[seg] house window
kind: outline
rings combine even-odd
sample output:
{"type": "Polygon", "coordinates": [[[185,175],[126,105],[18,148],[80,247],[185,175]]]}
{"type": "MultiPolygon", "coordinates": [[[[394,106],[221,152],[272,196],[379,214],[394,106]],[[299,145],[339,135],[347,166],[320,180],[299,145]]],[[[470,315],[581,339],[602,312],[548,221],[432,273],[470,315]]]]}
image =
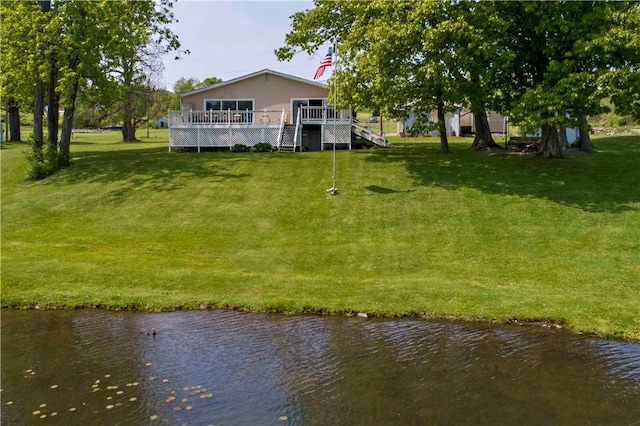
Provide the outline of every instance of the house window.
{"type": "Polygon", "coordinates": [[[253,121],[253,113],[254,100],[237,100],[233,99],[219,100],[214,99],[212,100],[205,100],[205,109],[213,114],[212,121],[217,122],[249,123],[253,121]],[[230,110],[232,115],[228,116],[228,115],[230,110]]]}
{"type": "Polygon", "coordinates": [[[205,108],[207,111],[210,110],[218,111],[221,110],[221,101],[215,100],[211,100],[213,101],[206,101],[205,104],[205,108]]]}
{"type": "Polygon", "coordinates": [[[224,110],[231,110],[233,111],[238,110],[237,105],[237,101],[223,100],[221,103],[221,109],[224,110]]]}

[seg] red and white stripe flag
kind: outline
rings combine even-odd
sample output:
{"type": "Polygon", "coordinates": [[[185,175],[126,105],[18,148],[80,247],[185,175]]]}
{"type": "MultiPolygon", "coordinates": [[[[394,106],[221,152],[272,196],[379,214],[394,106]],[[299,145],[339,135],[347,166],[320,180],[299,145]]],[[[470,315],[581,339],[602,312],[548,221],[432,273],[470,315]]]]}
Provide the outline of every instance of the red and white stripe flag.
{"type": "Polygon", "coordinates": [[[332,48],[330,47],[327,54],[325,56],[322,60],[314,76],[314,80],[316,80],[320,78],[323,74],[326,68],[332,66],[332,48]]]}

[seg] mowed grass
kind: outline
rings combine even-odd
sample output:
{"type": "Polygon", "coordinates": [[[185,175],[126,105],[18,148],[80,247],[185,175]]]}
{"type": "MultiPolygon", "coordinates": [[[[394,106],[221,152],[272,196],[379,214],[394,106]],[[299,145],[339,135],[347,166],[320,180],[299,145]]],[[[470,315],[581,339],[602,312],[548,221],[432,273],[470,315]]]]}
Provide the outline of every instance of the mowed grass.
{"type": "Polygon", "coordinates": [[[528,156],[487,155],[470,150],[470,139],[452,139],[450,154],[440,154],[438,139],[394,139],[395,148],[337,152],[337,197],[326,196],[325,190],[332,186],[332,152],[279,153],[167,152],[168,131],[157,131],[150,140],[132,144],[121,144],[118,132],[79,136],[72,144],[72,167],[38,183],[26,179],[25,144],[4,144],[2,152],[2,306],[87,307],[165,310],[226,306],[259,311],[350,314],[361,312],[384,316],[418,315],[499,321],[554,320],[576,332],[640,341],[640,136],[595,138],[596,153],[559,160],[543,160],[528,156]]]}

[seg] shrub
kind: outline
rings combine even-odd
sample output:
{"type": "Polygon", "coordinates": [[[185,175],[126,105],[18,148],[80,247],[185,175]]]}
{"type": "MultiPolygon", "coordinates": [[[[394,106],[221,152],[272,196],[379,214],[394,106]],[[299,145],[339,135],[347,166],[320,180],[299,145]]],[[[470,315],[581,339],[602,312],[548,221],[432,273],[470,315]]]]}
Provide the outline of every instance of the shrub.
{"type": "Polygon", "coordinates": [[[252,149],[251,148],[244,144],[236,144],[232,146],[231,151],[234,152],[248,152],[252,149]]]}
{"type": "MultiPolygon", "coordinates": [[[[37,180],[43,179],[51,175],[70,164],[70,159],[62,153],[58,151],[57,147],[52,148],[47,145],[37,150],[32,149],[25,152],[26,157],[29,165],[28,176],[30,179],[37,180]]],[[[34,141],[34,135],[31,135],[32,146],[34,141]]]]}
{"type": "Polygon", "coordinates": [[[274,150],[274,147],[270,144],[266,142],[260,142],[262,143],[255,144],[251,149],[252,152],[270,152],[274,150]]]}
{"type": "Polygon", "coordinates": [[[46,152],[35,152],[32,150],[26,151],[26,156],[29,163],[28,178],[35,180],[41,180],[53,174],[57,171],[69,165],[69,159],[56,150],[48,148],[47,147],[46,152]]]}

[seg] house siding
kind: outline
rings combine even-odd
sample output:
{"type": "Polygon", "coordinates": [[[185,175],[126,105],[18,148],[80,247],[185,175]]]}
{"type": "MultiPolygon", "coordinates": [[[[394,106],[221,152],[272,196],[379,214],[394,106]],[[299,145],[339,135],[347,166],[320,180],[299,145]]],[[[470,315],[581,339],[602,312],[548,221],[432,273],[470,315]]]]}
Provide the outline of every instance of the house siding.
{"type": "Polygon", "coordinates": [[[254,99],[254,110],[275,110],[280,111],[284,109],[287,113],[287,122],[291,123],[292,119],[291,108],[291,99],[326,99],[329,94],[329,89],[272,74],[267,72],[245,79],[219,87],[212,87],[211,89],[188,95],[182,95],[182,109],[204,110],[206,100],[213,99],[254,99]]]}

